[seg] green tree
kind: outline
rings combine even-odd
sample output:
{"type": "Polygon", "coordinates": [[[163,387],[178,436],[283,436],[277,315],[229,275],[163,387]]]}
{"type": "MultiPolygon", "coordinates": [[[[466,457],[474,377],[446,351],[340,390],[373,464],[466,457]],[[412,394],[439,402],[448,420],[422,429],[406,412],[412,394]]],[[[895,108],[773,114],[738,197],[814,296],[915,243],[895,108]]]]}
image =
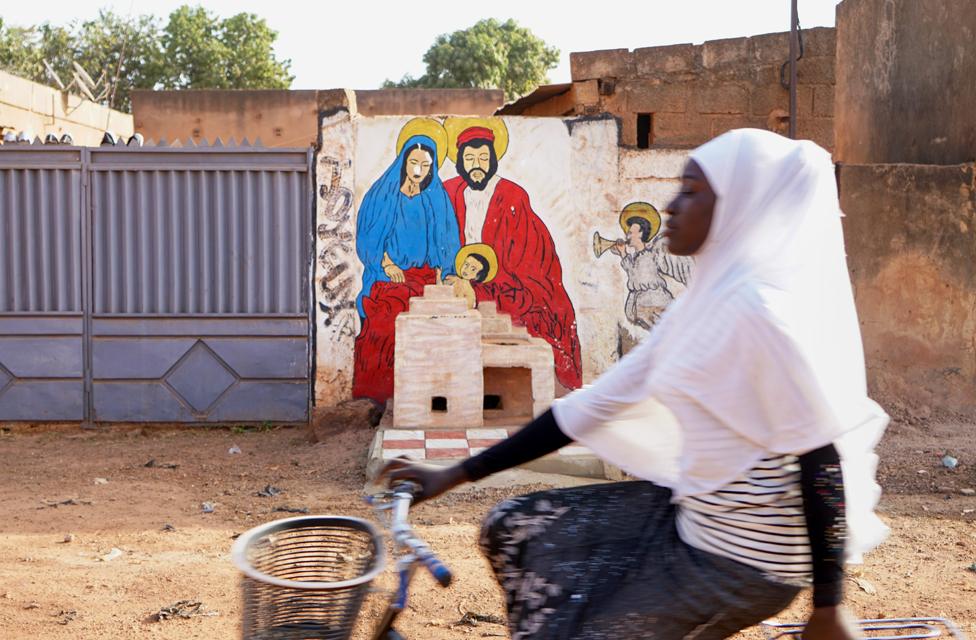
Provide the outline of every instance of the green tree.
{"type": "Polygon", "coordinates": [[[68,71],[73,53],[73,42],[71,34],[67,29],[50,25],[46,23],[36,27],[7,26],[0,17],[0,67],[14,74],[32,79],[46,78],[47,74],[43,62],[46,58],[59,74],[68,71]]]}
{"type": "Polygon", "coordinates": [[[44,66],[46,59],[65,85],[75,76],[72,62],[78,62],[96,81],[104,71],[111,89],[104,101],[107,105],[124,110],[131,110],[130,93],[134,89],[231,88],[287,88],[291,85],[290,60],[278,60],[272,51],[277,35],[262,18],[250,13],[241,13],[221,20],[203,8],[184,6],[172,11],[164,27],[155,16],[122,17],[110,11],[100,11],[97,18],[58,27],[47,23],[32,27],[7,26],[0,19],[0,68],[41,83],[54,84],[44,66]]]}
{"type": "MultiPolygon", "coordinates": [[[[165,60],[162,54],[158,20],[152,16],[125,18],[110,11],[100,11],[96,19],[86,21],[74,26],[74,39],[72,57],[95,81],[104,72],[109,92],[105,102],[112,107],[130,111],[130,94],[133,89],[152,89],[158,86],[160,77],[167,73],[165,60]]],[[[66,75],[61,73],[59,62],[58,72],[63,82],[67,83],[73,74],[68,60],[66,75]]]]}
{"type": "Polygon", "coordinates": [[[426,65],[426,73],[417,79],[407,75],[398,81],[385,80],[383,87],[470,88],[502,88],[507,99],[513,99],[526,94],[548,81],[547,72],[558,64],[560,50],[549,46],[529,30],[510,19],[503,23],[492,18],[480,21],[470,28],[439,36],[425,54],[423,60],[426,65]]]}

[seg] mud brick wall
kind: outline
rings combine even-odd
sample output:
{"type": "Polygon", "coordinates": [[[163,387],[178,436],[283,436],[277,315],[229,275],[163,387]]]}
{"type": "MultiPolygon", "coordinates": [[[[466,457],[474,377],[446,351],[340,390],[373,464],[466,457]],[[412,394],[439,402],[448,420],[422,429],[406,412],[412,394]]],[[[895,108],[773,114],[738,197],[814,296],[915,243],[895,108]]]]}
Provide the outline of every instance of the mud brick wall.
{"type": "MultiPolygon", "coordinates": [[[[789,92],[780,82],[781,67],[789,58],[789,33],[776,33],[743,38],[709,41],[699,45],[685,44],[629,50],[625,49],[571,53],[571,69],[575,92],[582,103],[576,106],[579,113],[609,112],[621,120],[621,144],[630,146],[679,147],[696,146],[730,129],[744,127],[768,128],[785,132],[788,126],[789,92]],[[638,119],[642,113],[649,117],[648,135],[639,136],[638,119]]],[[[832,27],[802,30],[803,56],[798,64],[797,119],[798,137],[814,140],[831,151],[834,147],[833,101],[835,78],[835,31],[832,27]]]]}

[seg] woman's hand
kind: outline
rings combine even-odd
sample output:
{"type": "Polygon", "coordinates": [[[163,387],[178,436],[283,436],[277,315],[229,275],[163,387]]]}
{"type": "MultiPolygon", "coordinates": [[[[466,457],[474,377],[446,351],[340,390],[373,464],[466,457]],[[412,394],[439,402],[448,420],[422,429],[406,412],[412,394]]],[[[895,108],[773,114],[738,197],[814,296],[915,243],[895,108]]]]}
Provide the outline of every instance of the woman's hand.
{"type": "Polygon", "coordinates": [[[393,283],[401,283],[405,282],[405,276],[403,270],[395,264],[392,263],[384,266],[384,271],[393,283]]]}
{"type": "Polygon", "coordinates": [[[467,476],[462,466],[459,464],[448,467],[442,467],[417,463],[404,458],[397,458],[387,463],[380,472],[378,480],[383,481],[389,486],[393,486],[400,482],[409,481],[417,484],[420,488],[414,499],[415,504],[435,497],[467,481],[467,476]]]}
{"type": "Polygon", "coordinates": [[[803,640],[858,640],[864,637],[854,618],[846,608],[842,606],[834,607],[819,607],[814,609],[802,634],[803,640]]]}

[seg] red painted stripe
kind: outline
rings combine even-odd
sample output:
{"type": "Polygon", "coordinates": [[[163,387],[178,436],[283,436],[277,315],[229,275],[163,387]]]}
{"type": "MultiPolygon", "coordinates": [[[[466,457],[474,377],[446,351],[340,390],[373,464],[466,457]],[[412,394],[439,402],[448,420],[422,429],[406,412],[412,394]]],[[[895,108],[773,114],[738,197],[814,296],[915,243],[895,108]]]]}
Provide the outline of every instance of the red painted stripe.
{"type": "Polygon", "coordinates": [[[424,436],[428,439],[466,439],[467,437],[466,431],[462,430],[449,430],[427,429],[424,436]]]}
{"type": "Polygon", "coordinates": [[[388,449],[424,449],[426,445],[424,440],[384,440],[383,444],[383,448],[388,449]]]}
{"type": "Polygon", "coordinates": [[[502,440],[499,439],[472,439],[468,441],[471,448],[482,447],[486,448],[496,444],[502,440]]]}
{"type": "Polygon", "coordinates": [[[435,448],[428,448],[426,451],[426,459],[463,459],[470,456],[470,449],[452,448],[441,449],[435,448]]]}

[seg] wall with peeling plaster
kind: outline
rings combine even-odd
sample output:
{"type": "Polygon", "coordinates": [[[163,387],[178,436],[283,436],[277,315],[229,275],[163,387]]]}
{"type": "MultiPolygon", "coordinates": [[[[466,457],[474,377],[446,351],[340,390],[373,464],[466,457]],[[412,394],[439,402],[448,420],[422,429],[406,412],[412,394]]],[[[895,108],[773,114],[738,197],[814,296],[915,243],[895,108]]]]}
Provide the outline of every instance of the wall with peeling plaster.
{"type": "MultiPolygon", "coordinates": [[[[498,175],[519,184],[528,194],[532,207],[551,235],[563,270],[563,283],[574,310],[582,358],[582,380],[587,384],[613,363],[646,332],[626,318],[624,306],[629,291],[620,258],[608,251],[598,259],[594,254],[593,233],[615,240],[623,236],[618,219],[626,204],[643,200],[661,209],[677,191],[687,151],[663,149],[648,150],[620,149],[618,123],[610,117],[556,119],[513,117],[504,119],[509,135],[509,148],[498,164],[498,175]]],[[[395,158],[397,136],[410,117],[359,117],[342,110],[321,117],[320,150],[316,162],[317,201],[316,322],[316,404],[331,405],[352,397],[355,340],[362,327],[355,303],[364,270],[355,252],[356,218],[365,193],[395,158]]],[[[450,159],[439,168],[443,181],[458,175],[450,159]]]]}

